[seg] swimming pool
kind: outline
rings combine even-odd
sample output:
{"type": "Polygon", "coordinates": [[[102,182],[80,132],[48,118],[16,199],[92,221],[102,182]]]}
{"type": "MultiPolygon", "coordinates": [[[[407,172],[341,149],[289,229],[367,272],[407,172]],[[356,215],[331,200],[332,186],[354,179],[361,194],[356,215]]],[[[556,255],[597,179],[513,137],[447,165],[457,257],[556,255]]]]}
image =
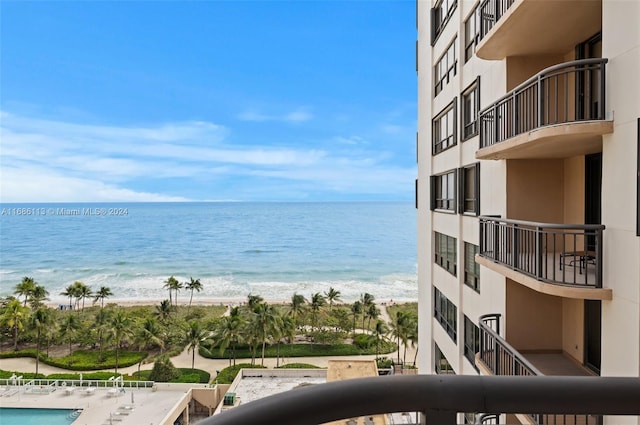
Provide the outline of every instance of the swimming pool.
{"type": "Polygon", "coordinates": [[[70,425],[78,416],[75,409],[43,409],[21,408],[0,408],[0,423],[3,425],[40,425],[44,424],[51,425],[70,425]]]}

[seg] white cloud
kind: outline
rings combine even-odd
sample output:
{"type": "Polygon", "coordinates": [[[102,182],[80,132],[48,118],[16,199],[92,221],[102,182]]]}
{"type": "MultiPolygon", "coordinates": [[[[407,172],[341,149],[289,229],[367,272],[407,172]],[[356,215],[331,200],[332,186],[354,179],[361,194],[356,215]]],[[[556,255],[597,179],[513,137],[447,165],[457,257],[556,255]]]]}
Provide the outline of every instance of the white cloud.
{"type": "Polygon", "coordinates": [[[237,115],[237,119],[244,121],[258,122],[273,121],[277,121],[295,123],[303,122],[311,120],[314,116],[310,113],[303,110],[296,110],[280,115],[270,115],[264,114],[255,110],[247,110],[237,115]]]}
{"type": "Polygon", "coordinates": [[[189,200],[183,197],[169,196],[156,193],[136,191],[108,184],[95,179],[71,177],[58,174],[54,171],[35,168],[18,169],[13,167],[3,167],[0,177],[2,182],[0,190],[0,201],[5,202],[44,202],[125,202],[129,201],[142,202],[175,202],[189,200]]]}
{"type": "MultiPolygon", "coordinates": [[[[230,129],[214,123],[198,121],[179,122],[135,127],[94,125],[27,118],[0,111],[0,202],[178,201],[187,199],[173,194],[189,193],[189,199],[233,199],[237,190],[259,195],[285,193],[293,186],[303,185],[309,194],[315,191],[362,194],[391,194],[409,192],[415,175],[415,168],[392,165],[392,154],[368,149],[369,141],[357,136],[335,137],[328,145],[343,146],[337,149],[316,149],[303,146],[297,147],[272,145],[233,145],[229,143],[230,129]],[[344,145],[358,145],[357,149],[344,149],[344,145]],[[163,193],[169,185],[172,192],[163,193]]],[[[307,119],[304,114],[288,116],[294,120],[307,119]]]]}

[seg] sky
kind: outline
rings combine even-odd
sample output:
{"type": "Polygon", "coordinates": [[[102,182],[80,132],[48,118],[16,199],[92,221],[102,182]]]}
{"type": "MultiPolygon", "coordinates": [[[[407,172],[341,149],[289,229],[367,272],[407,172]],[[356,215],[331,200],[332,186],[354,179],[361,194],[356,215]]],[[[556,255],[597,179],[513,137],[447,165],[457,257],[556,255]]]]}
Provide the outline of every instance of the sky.
{"type": "Polygon", "coordinates": [[[370,1],[56,1],[1,1],[0,9],[0,202],[276,201],[412,200],[416,173],[415,144],[417,113],[415,59],[415,0],[370,1]]]}

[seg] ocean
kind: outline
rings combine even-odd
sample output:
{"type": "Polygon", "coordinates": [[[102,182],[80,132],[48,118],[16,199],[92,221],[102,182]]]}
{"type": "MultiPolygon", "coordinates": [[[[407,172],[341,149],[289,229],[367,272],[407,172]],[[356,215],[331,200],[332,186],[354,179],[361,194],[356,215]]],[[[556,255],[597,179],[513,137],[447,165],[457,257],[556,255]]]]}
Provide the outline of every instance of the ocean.
{"type": "MultiPolygon", "coordinates": [[[[405,202],[265,203],[207,203],[22,204],[0,204],[0,296],[10,295],[24,276],[32,277],[49,291],[51,302],[67,302],[67,298],[59,294],[77,279],[96,290],[101,286],[108,286],[114,294],[109,300],[155,300],[168,298],[168,291],[163,288],[164,282],[170,275],[185,283],[191,277],[201,279],[203,291],[194,294],[194,299],[241,299],[252,293],[269,300],[289,300],[294,292],[310,297],[312,293],[325,292],[331,287],[340,291],[345,302],[353,301],[365,292],[373,294],[377,300],[417,300],[416,243],[416,215],[413,203],[405,202]]],[[[179,302],[187,302],[189,294],[183,289],[179,295],[179,302]]]]}

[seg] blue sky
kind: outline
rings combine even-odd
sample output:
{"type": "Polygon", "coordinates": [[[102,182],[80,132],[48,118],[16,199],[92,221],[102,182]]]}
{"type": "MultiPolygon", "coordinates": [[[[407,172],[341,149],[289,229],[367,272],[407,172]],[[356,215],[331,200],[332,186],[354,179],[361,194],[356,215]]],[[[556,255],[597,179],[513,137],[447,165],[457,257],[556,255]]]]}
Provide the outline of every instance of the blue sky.
{"type": "Polygon", "coordinates": [[[70,1],[4,1],[0,1],[0,162],[0,202],[30,202],[228,200],[324,201],[329,200],[412,200],[415,174],[416,91],[415,56],[415,1],[70,1]]]}

